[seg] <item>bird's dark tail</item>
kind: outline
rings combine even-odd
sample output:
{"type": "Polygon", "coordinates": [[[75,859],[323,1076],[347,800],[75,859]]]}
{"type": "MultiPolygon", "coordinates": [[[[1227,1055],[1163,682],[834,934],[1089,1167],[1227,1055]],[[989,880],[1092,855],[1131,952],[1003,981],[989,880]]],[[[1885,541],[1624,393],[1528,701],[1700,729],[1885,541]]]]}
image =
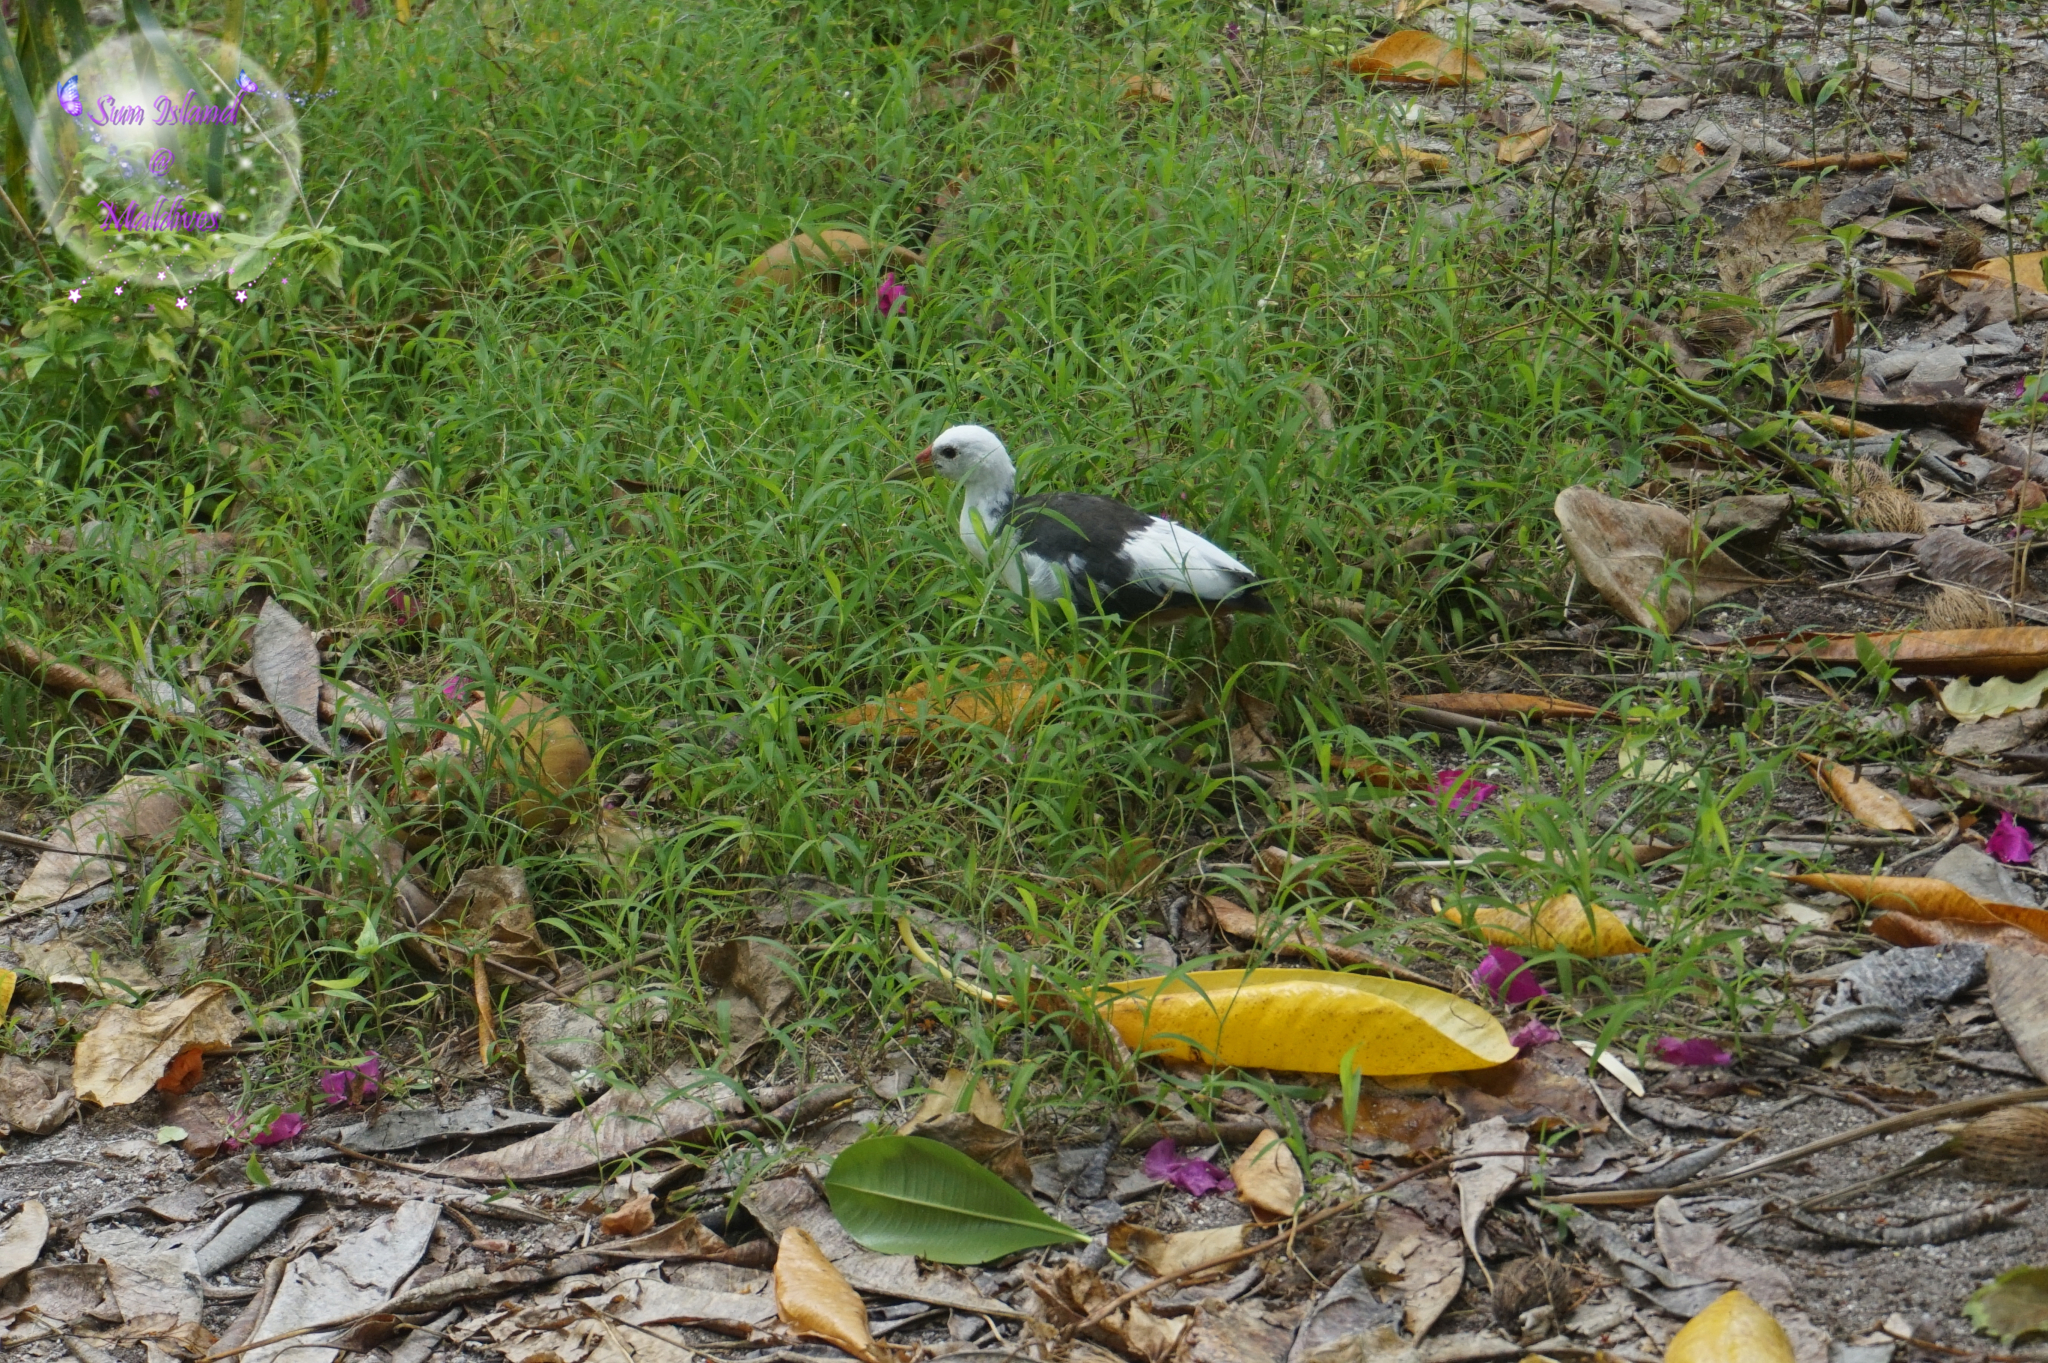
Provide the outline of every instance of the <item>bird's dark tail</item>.
{"type": "Polygon", "coordinates": [[[1253,614],[1268,615],[1273,614],[1273,605],[1258,586],[1247,586],[1225,599],[1224,604],[1234,611],[1253,614]]]}

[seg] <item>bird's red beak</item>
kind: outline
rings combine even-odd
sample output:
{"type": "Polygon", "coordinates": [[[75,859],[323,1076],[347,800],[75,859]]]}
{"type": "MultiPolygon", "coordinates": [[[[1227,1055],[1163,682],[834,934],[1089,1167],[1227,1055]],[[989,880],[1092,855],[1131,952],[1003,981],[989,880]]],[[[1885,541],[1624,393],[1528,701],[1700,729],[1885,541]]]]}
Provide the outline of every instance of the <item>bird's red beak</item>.
{"type": "Polygon", "coordinates": [[[885,481],[911,481],[930,476],[934,470],[932,446],[927,445],[912,461],[899,466],[885,475],[885,481]]]}

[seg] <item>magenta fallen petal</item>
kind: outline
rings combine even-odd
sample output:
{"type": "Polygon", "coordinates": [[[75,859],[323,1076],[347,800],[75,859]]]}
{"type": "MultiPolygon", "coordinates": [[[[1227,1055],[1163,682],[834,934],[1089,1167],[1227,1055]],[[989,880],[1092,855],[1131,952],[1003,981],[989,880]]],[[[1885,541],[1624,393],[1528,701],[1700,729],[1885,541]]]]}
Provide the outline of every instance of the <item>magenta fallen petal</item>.
{"type": "Polygon", "coordinates": [[[1490,948],[1472,973],[1474,981],[1488,993],[1511,1006],[1518,1006],[1545,995],[1547,991],[1531,970],[1525,969],[1526,963],[1523,957],[1505,947],[1495,946],[1490,948]]]}
{"type": "Polygon", "coordinates": [[[265,1131],[254,1135],[251,1139],[254,1144],[260,1146],[276,1146],[291,1140],[304,1133],[306,1123],[303,1117],[295,1113],[285,1113],[276,1118],[265,1131]]]}
{"type": "Polygon", "coordinates": [[[353,1072],[345,1070],[323,1074],[317,1083],[330,1106],[348,1101],[349,1079],[353,1072]]]}
{"type": "Polygon", "coordinates": [[[1453,769],[1438,772],[1433,789],[1439,793],[1450,792],[1449,808],[1453,813],[1470,814],[1501,788],[1497,785],[1470,778],[1464,769],[1453,769]]]}
{"type": "Polygon", "coordinates": [[[460,673],[452,675],[445,679],[441,686],[441,691],[444,697],[452,700],[457,699],[465,692],[469,685],[469,679],[460,673]]]}
{"type": "Polygon", "coordinates": [[[1161,1140],[1148,1149],[1142,1167],[1145,1176],[1167,1182],[1197,1198],[1208,1194],[1233,1191],[1236,1186],[1229,1174],[1219,1166],[1201,1158],[1177,1153],[1175,1141],[1169,1137],[1161,1140]]]}
{"type": "Polygon", "coordinates": [[[1718,1043],[1708,1038],[1684,1039],[1664,1037],[1658,1039],[1653,1047],[1659,1059],[1674,1066],[1697,1067],[1727,1066],[1733,1063],[1734,1057],[1718,1043]]]}
{"type": "Polygon", "coordinates": [[[2000,816],[1998,824],[1987,840],[1987,850],[1992,857],[2003,863],[2016,865],[2030,863],[2034,850],[2034,841],[2025,829],[2020,826],[2011,812],[2003,811],[2000,816]]]}
{"type": "Polygon", "coordinates": [[[1540,1020],[1531,1020],[1509,1036],[1510,1044],[1524,1050],[1562,1040],[1562,1032],[1540,1020]]]}
{"type": "Polygon", "coordinates": [[[876,291],[876,304],[879,311],[886,316],[907,308],[908,289],[897,282],[893,271],[885,274],[876,291]]]}

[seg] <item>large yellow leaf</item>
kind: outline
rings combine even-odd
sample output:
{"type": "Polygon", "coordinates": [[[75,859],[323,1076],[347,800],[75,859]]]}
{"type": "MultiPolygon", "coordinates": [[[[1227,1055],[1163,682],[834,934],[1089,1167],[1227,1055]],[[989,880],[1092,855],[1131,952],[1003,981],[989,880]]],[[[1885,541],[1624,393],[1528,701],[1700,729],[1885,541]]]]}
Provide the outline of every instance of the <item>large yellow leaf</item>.
{"type": "Polygon", "coordinates": [[[1115,984],[1098,1006],[1128,1047],[1178,1060],[1336,1074],[1348,1053],[1357,1072],[1376,1075],[1404,1075],[1485,1068],[1511,1060],[1518,1053],[1498,1021],[1477,1005],[1440,990],[1381,977],[1327,971],[1266,968],[1246,971],[1203,971],[1115,984]]]}
{"type": "Polygon", "coordinates": [[[1635,939],[1626,924],[1606,908],[1594,904],[1589,910],[1574,894],[1560,894],[1538,905],[1491,906],[1468,910],[1454,907],[1443,910],[1443,916],[1462,925],[1469,918],[1487,942],[1502,946],[1547,951],[1562,948],[1588,958],[1644,953],[1647,949],[1635,939]]]}
{"type": "Polygon", "coordinates": [[[1695,1316],[1674,1336],[1664,1355],[1667,1363],[1794,1363],[1795,1355],[1789,1339],[1779,1322],[1741,1290],[1727,1292],[1695,1316]]]}

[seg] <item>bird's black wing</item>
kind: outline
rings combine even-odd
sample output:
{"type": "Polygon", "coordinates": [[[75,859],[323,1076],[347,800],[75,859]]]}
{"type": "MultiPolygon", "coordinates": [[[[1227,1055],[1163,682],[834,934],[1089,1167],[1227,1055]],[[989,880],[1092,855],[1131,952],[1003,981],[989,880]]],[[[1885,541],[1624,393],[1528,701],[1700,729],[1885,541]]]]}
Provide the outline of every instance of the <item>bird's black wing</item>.
{"type": "Polygon", "coordinates": [[[1146,528],[1154,517],[1110,498],[1081,493],[1057,493],[1018,498],[1008,523],[1015,530],[1020,548],[1066,572],[1073,583],[1076,606],[1133,619],[1165,606],[1178,595],[1132,579],[1132,565],[1123,552],[1126,542],[1146,528]]]}

